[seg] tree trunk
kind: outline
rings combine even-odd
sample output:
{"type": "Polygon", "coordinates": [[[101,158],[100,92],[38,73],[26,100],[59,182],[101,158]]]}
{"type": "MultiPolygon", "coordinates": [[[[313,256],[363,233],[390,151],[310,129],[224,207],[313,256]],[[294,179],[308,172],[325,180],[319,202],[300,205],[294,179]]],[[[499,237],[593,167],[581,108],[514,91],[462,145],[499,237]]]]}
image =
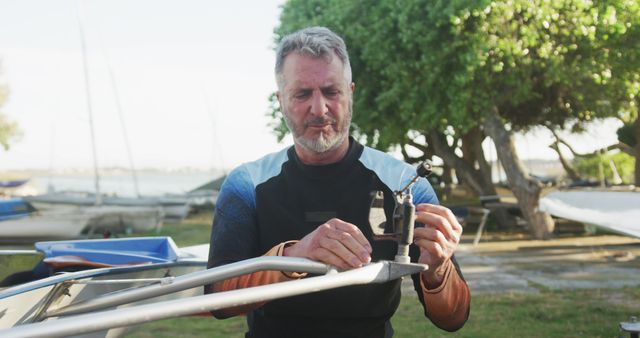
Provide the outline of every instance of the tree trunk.
{"type": "Polygon", "coordinates": [[[447,185],[449,185],[453,184],[452,168],[445,162],[444,164],[443,162],[443,173],[441,177],[442,181],[447,185]]]}
{"type": "MultiPolygon", "coordinates": [[[[480,176],[480,183],[484,192],[484,196],[489,196],[498,195],[492,179],[492,169],[490,165],[487,161],[482,147],[482,143],[485,137],[484,133],[479,127],[475,127],[462,137],[463,147],[463,155],[470,154],[469,159],[478,166],[477,172],[480,176]]],[[[491,209],[491,213],[497,224],[499,229],[503,230],[507,230],[513,226],[516,223],[515,216],[509,213],[509,210],[503,208],[491,209]]]]}
{"type": "Polygon", "coordinates": [[[464,148],[463,153],[468,152],[472,155],[471,157],[478,166],[478,170],[481,176],[480,183],[483,187],[483,191],[495,193],[495,188],[492,181],[492,170],[484,155],[484,151],[482,147],[482,143],[485,137],[482,131],[477,126],[463,136],[463,142],[464,148]]]}
{"type": "Polygon", "coordinates": [[[558,154],[559,158],[560,161],[565,171],[569,177],[572,181],[579,181],[581,178],[578,174],[573,168],[573,167],[570,162],[566,159],[559,148],[559,143],[556,139],[556,142],[555,142],[548,147],[552,148],[558,154]]]}
{"type": "MultiPolygon", "coordinates": [[[[635,148],[635,185],[636,187],[640,187],[640,113],[639,115],[636,119],[635,123],[635,140],[636,140],[634,148],[635,148]]],[[[640,101],[640,100],[636,100],[636,101],[640,101]]]]}
{"type": "Polygon", "coordinates": [[[495,108],[487,117],[484,123],[484,127],[485,131],[494,141],[499,159],[505,171],[509,185],[517,200],[524,217],[528,223],[533,237],[537,239],[546,239],[550,237],[554,229],[555,223],[549,214],[542,212],[538,209],[539,201],[542,188],[538,181],[530,178],[522,162],[519,158],[516,151],[514,138],[512,133],[506,129],[498,114],[497,108],[495,108]]]}
{"type": "Polygon", "coordinates": [[[475,194],[480,195],[495,194],[495,189],[491,192],[483,189],[484,184],[481,181],[481,176],[477,170],[471,165],[455,154],[455,149],[449,146],[443,137],[435,132],[431,131],[429,134],[429,140],[434,149],[436,154],[443,159],[443,161],[456,170],[456,176],[467,184],[475,194]]]}
{"type": "MultiPolygon", "coordinates": [[[[455,168],[458,179],[463,182],[472,183],[465,185],[470,188],[472,193],[478,196],[496,196],[497,192],[491,178],[491,170],[490,166],[486,161],[481,145],[482,138],[484,137],[483,133],[478,130],[478,137],[473,140],[469,139],[468,142],[472,142],[473,146],[465,147],[469,152],[474,154],[474,157],[479,165],[479,170],[475,168],[469,163],[456,155],[454,147],[449,147],[442,135],[436,132],[432,131],[425,135],[429,144],[435,151],[435,155],[441,158],[445,164],[444,168],[455,168]]],[[[514,223],[514,216],[509,213],[507,209],[494,209],[491,213],[497,224],[500,229],[509,229],[514,223]]],[[[463,138],[463,145],[465,141],[463,138]]]]}

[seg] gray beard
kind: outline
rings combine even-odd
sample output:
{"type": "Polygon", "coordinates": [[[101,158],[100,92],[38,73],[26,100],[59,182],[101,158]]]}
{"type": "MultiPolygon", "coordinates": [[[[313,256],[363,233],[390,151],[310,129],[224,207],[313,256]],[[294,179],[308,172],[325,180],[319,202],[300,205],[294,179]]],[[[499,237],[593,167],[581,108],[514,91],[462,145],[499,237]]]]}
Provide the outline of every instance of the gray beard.
{"type": "Polygon", "coordinates": [[[294,137],[297,143],[306,149],[310,151],[314,152],[318,154],[324,153],[332,150],[338,147],[348,136],[348,129],[346,129],[337,134],[332,138],[327,138],[325,134],[321,133],[318,138],[314,139],[307,139],[302,136],[294,137]]]}
{"type": "Polygon", "coordinates": [[[303,135],[304,129],[300,132],[295,129],[295,126],[286,113],[282,112],[287,126],[293,135],[296,144],[298,144],[307,150],[319,154],[325,153],[334,149],[341,145],[349,136],[349,128],[352,116],[351,111],[344,121],[342,125],[338,126],[338,130],[334,138],[328,138],[323,132],[317,138],[313,139],[305,138],[303,135]]]}

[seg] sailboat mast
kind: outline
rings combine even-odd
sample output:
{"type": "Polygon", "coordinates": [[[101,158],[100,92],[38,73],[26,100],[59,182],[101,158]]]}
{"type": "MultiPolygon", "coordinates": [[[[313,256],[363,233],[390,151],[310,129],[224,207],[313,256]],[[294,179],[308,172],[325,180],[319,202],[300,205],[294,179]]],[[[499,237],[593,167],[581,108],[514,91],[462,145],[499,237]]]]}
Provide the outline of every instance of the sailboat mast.
{"type": "Polygon", "coordinates": [[[86,97],[86,100],[90,130],[91,142],[93,159],[94,171],[95,194],[96,198],[95,204],[98,205],[102,204],[99,175],[97,154],[93,118],[91,99],[90,82],[85,37],[80,7],[80,1],[76,1],[77,19],[78,21],[82,53],[86,97]]]}
{"type": "Polygon", "coordinates": [[[216,174],[215,169],[216,165],[215,160],[215,154],[218,153],[219,159],[218,167],[222,168],[224,176],[227,174],[224,164],[224,160],[218,137],[217,130],[217,126],[216,122],[215,113],[212,111],[211,106],[209,101],[209,97],[206,92],[204,84],[201,84],[201,90],[204,101],[205,109],[211,121],[212,129],[212,170],[214,174],[216,174]]]}
{"type": "Polygon", "coordinates": [[[124,120],[120,98],[118,89],[117,89],[115,77],[110,62],[103,48],[103,52],[104,52],[113,93],[115,97],[116,105],[117,110],[124,138],[128,157],[129,164],[133,179],[135,193],[137,197],[141,197],[138,183],[138,179],[136,169],[134,163],[129,139],[128,134],[124,120]]]}

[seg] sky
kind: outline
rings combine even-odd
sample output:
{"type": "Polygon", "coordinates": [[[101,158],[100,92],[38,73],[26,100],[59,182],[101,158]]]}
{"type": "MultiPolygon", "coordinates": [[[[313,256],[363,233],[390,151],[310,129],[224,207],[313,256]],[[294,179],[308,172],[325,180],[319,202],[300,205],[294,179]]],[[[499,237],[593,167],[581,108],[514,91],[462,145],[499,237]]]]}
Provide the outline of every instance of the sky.
{"type": "Polygon", "coordinates": [[[279,145],[267,127],[268,97],[276,88],[273,73],[273,29],[277,25],[281,1],[141,0],[98,0],[72,1],[0,0],[0,82],[10,89],[9,99],[1,111],[20,126],[24,136],[6,152],[0,149],[0,169],[93,167],[93,158],[79,18],[84,31],[97,159],[99,167],[128,166],[127,143],[136,167],[176,168],[181,167],[232,167],[288,145],[290,139],[279,145]]]}
{"type": "MultiPolygon", "coordinates": [[[[0,170],[92,168],[93,158],[90,116],[93,121],[97,162],[100,168],[129,166],[128,147],[136,168],[230,168],[292,144],[290,137],[279,143],[268,127],[269,94],[275,92],[273,38],[283,0],[246,0],[228,1],[206,0],[0,0],[0,84],[6,85],[10,92],[8,102],[0,109],[9,119],[18,123],[24,136],[7,151],[0,149],[0,170]],[[82,35],[86,44],[86,54],[82,52],[82,35]],[[82,67],[86,55],[87,73],[82,67]],[[85,74],[90,84],[85,86],[85,74]]],[[[546,147],[550,142],[549,133],[538,130],[516,139],[522,158],[555,158],[555,154],[546,147]]],[[[591,127],[587,134],[573,139],[578,150],[587,151],[615,142],[616,121],[591,127]]]]}

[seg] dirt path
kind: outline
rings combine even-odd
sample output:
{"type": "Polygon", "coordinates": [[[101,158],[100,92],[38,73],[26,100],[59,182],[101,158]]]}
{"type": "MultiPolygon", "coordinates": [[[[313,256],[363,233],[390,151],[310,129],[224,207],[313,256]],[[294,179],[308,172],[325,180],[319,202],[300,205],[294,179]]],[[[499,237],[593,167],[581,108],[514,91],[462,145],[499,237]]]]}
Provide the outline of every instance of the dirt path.
{"type": "Polygon", "coordinates": [[[609,235],[605,236],[574,237],[542,241],[526,240],[491,242],[480,243],[476,246],[469,244],[462,244],[456,255],[468,283],[473,293],[496,292],[538,292],[541,288],[558,289],[599,288],[615,288],[629,286],[640,286],[640,239],[618,236],[609,235]]]}
{"type": "MultiPolygon", "coordinates": [[[[494,241],[482,242],[476,246],[470,245],[471,239],[464,239],[457,252],[456,256],[473,294],[509,292],[538,292],[542,289],[562,289],[640,287],[640,240],[622,236],[609,235],[605,236],[583,236],[542,241],[528,240],[494,241]]],[[[415,294],[409,278],[403,282],[403,294],[415,294]]]]}

